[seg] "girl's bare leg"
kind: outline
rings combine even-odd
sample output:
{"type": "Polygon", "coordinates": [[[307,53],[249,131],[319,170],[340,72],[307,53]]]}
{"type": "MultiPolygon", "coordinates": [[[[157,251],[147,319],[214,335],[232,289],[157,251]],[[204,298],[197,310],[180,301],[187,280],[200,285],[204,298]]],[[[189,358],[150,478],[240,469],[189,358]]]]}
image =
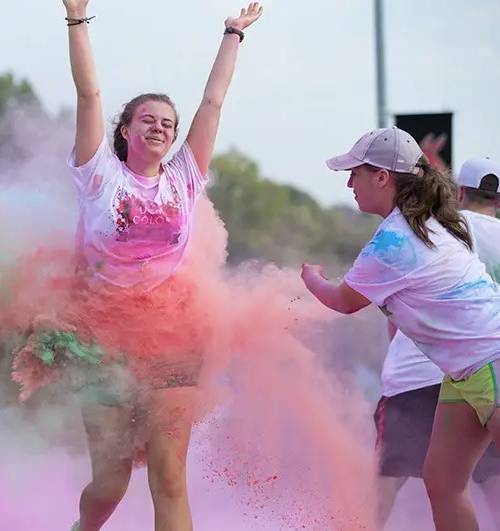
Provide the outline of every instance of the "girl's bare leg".
{"type": "Polygon", "coordinates": [[[473,408],[465,403],[439,403],[436,410],[431,440],[424,467],[424,480],[431,504],[436,531],[479,531],[478,525],[468,492],[468,483],[475,466],[491,440],[488,430],[482,426],[473,408]]]}
{"type": "Polygon", "coordinates": [[[130,434],[132,411],[131,407],[110,407],[94,403],[85,405],[83,409],[83,419],[87,433],[92,469],[92,480],[83,490],[80,501],[80,531],[99,531],[104,523],[108,520],[127,490],[131,474],[132,462],[130,451],[131,447],[130,434]]]}
{"type": "Polygon", "coordinates": [[[195,387],[182,387],[184,388],[164,389],[153,391],[148,402],[149,415],[150,437],[147,447],[148,469],[148,476],[155,512],[155,531],[193,531],[193,526],[187,491],[186,468],[186,461],[193,420],[193,406],[197,391],[195,387]]]}

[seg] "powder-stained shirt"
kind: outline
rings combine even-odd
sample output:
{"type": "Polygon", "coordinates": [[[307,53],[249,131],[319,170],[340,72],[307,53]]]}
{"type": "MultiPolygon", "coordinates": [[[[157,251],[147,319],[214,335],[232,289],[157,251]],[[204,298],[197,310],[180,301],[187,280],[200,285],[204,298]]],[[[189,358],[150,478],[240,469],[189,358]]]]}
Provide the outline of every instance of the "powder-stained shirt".
{"type": "Polygon", "coordinates": [[[189,145],[186,141],[170,161],[162,163],[162,170],[157,178],[150,178],[134,174],[111,150],[105,137],[94,156],[84,165],[75,167],[75,149],[69,158],[69,165],[79,193],[80,215],[77,233],[77,248],[83,266],[87,268],[92,278],[104,280],[121,287],[140,286],[147,290],[159,285],[175,271],[181,262],[189,239],[193,208],[207,181],[207,177],[201,174],[189,145]]]}
{"type": "MultiPolygon", "coordinates": [[[[381,376],[384,396],[393,396],[405,392],[437,384],[443,379],[443,373],[433,362],[418,349],[413,341],[398,330],[389,346],[381,376]]],[[[473,241],[474,250],[485,265],[488,272],[496,282],[500,284],[500,220],[494,217],[463,209],[462,213],[468,224],[473,241]]]]}
{"type": "Polygon", "coordinates": [[[486,271],[484,264],[434,218],[428,220],[427,225],[434,247],[429,248],[416,236],[399,210],[395,208],[381,224],[371,241],[365,246],[345,278],[346,283],[381,308],[397,327],[415,343],[418,348],[444,372],[457,380],[464,378],[489,362],[500,357],[500,288],[486,271]]]}

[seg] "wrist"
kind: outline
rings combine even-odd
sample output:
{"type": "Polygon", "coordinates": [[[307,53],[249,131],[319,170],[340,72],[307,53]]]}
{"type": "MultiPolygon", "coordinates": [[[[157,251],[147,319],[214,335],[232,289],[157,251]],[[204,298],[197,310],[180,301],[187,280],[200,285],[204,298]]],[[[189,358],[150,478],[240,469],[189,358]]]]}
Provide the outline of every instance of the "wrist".
{"type": "Polygon", "coordinates": [[[316,273],[312,273],[309,278],[307,285],[310,291],[316,295],[321,293],[325,287],[325,286],[329,286],[329,283],[320,275],[316,273]]]}
{"type": "Polygon", "coordinates": [[[78,19],[86,18],[86,11],[85,7],[80,9],[71,9],[66,11],[67,18],[78,19]]]}
{"type": "Polygon", "coordinates": [[[242,23],[241,23],[236,20],[230,20],[232,21],[227,20],[225,24],[226,29],[229,27],[231,27],[240,31],[242,31],[246,28],[244,28],[242,23]]]}
{"type": "Polygon", "coordinates": [[[315,275],[311,273],[307,273],[303,275],[303,279],[306,286],[310,291],[313,291],[315,286],[315,275]]]}
{"type": "Polygon", "coordinates": [[[243,31],[231,25],[228,25],[225,30],[224,32],[224,36],[228,35],[233,36],[233,35],[237,37],[238,38],[240,43],[244,40],[244,35],[243,31]]]}

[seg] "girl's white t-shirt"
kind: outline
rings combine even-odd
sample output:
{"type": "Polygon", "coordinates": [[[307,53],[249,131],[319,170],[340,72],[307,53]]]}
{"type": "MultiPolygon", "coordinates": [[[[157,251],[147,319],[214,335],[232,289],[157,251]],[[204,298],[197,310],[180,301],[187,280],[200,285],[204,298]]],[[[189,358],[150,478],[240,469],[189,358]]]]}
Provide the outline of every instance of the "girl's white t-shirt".
{"type": "Polygon", "coordinates": [[[158,285],[171,275],[181,263],[189,238],[193,209],[208,180],[207,176],[201,174],[189,145],[186,141],[170,161],[164,162],[159,177],[150,178],[134,174],[111,150],[105,137],[94,156],[84,165],[76,167],[74,149],[68,162],[79,194],[80,215],[76,238],[77,248],[81,266],[88,270],[91,279],[100,279],[121,287],[142,286],[146,291],[158,285]]]}
{"type": "MultiPolygon", "coordinates": [[[[381,377],[383,389],[382,394],[386,396],[391,396],[440,383],[443,377],[443,372],[426,356],[417,348],[414,342],[398,330],[390,344],[384,363],[381,377]]],[[[500,220],[494,217],[463,209],[462,214],[466,220],[470,229],[474,246],[474,250],[485,265],[488,272],[496,282],[500,284],[500,220]]]]}
{"type": "Polygon", "coordinates": [[[500,219],[495,217],[467,210],[462,210],[462,213],[466,220],[471,231],[475,251],[478,255],[480,259],[485,265],[488,272],[496,282],[500,284],[500,219]]]}
{"type": "Polygon", "coordinates": [[[389,345],[384,362],[381,375],[382,387],[382,395],[389,397],[394,396],[402,393],[442,383],[444,374],[431,360],[418,349],[413,341],[398,329],[389,345]]]}
{"type": "Polygon", "coordinates": [[[456,380],[462,379],[489,362],[500,357],[500,288],[493,280],[476,254],[469,251],[464,244],[454,237],[434,218],[428,220],[427,225],[434,247],[428,248],[414,233],[399,209],[395,208],[381,224],[372,239],[363,249],[345,278],[346,283],[381,308],[399,330],[409,337],[422,352],[428,357],[444,372],[456,380]]]}

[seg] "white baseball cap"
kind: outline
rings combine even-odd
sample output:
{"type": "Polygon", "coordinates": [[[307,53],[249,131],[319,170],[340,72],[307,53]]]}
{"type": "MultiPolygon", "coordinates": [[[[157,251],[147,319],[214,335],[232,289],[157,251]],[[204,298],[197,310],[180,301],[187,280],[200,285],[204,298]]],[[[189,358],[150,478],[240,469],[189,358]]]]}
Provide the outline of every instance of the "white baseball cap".
{"type": "Polygon", "coordinates": [[[389,128],[376,129],[365,134],[357,141],[348,153],[331,158],[326,163],[329,168],[336,171],[347,170],[366,164],[400,173],[409,173],[417,175],[419,172],[418,161],[424,154],[416,141],[409,133],[394,126],[389,128]]]}
{"type": "Polygon", "coordinates": [[[473,188],[489,192],[500,193],[500,163],[491,159],[488,157],[482,157],[480,158],[474,158],[466,160],[461,168],[457,178],[458,184],[465,187],[473,188]],[[496,179],[482,179],[488,175],[492,175],[496,177],[496,179]]]}

